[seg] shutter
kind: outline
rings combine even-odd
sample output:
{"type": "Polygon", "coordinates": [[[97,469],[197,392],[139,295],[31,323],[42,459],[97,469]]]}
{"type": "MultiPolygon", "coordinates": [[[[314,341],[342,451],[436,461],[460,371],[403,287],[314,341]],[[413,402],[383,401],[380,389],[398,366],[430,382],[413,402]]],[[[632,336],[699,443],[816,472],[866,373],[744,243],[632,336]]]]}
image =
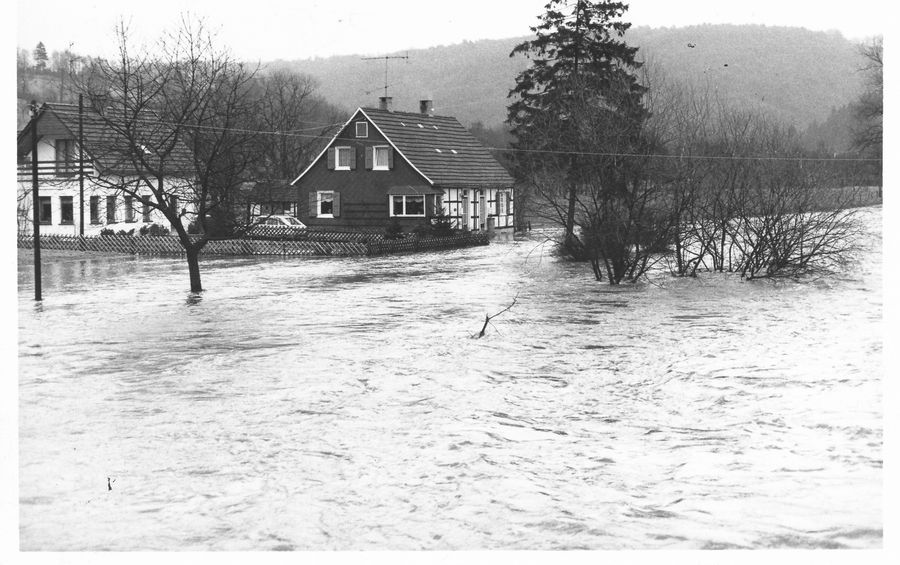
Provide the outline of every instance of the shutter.
{"type": "Polygon", "coordinates": [[[332,147],[327,150],[327,167],[330,171],[335,169],[335,148],[332,147]]]}
{"type": "Polygon", "coordinates": [[[374,162],[374,151],[375,151],[374,147],[365,147],[365,166],[366,170],[372,170],[374,162]]]}
{"type": "Polygon", "coordinates": [[[351,170],[355,170],[357,166],[357,162],[356,147],[354,147],[356,146],[350,147],[350,162],[349,166],[351,170]]]}
{"type": "Polygon", "coordinates": [[[318,203],[317,192],[313,191],[309,193],[309,217],[313,218],[317,217],[318,207],[318,203]]]}
{"type": "Polygon", "coordinates": [[[436,195],[426,195],[426,213],[428,217],[434,217],[436,214],[436,195]]]}
{"type": "Polygon", "coordinates": [[[340,193],[337,191],[333,191],[333,215],[335,218],[340,217],[341,208],[341,204],[340,193]]]}
{"type": "Polygon", "coordinates": [[[394,166],[394,161],[393,148],[389,147],[388,150],[388,168],[393,170],[394,166]]]}

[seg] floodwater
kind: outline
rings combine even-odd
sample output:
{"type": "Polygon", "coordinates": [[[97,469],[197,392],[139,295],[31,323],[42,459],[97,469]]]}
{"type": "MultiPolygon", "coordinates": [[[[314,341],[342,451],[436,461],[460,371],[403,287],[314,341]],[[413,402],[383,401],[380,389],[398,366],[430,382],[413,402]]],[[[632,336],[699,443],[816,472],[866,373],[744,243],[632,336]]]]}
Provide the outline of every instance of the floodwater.
{"type": "Polygon", "coordinates": [[[374,258],[205,259],[202,296],[189,295],[186,267],[180,259],[49,258],[44,267],[44,302],[35,306],[30,266],[19,265],[19,488],[20,542],[22,550],[225,550],[795,548],[882,548],[882,356],[881,207],[864,211],[873,235],[859,265],[842,277],[798,283],[747,282],[722,274],[692,280],[655,276],[651,284],[611,288],[593,281],[587,266],[562,263],[539,246],[538,237],[449,252],[374,258]],[[517,295],[517,303],[474,340],[486,316],[508,306],[517,295]]]}

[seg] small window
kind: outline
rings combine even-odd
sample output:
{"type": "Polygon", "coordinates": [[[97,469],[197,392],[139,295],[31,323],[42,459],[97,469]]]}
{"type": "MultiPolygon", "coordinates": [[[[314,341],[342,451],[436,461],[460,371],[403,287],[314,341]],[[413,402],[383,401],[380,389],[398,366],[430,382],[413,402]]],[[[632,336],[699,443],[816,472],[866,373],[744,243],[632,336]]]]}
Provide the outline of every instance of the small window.
{"type": "Polygon", "coordinates": [[[75,173],[73,164],[75,160],[75,141],[72,139],[57,139],[55,142],[55,162],[57,174],[64,175],[70,175],[75,173]]]}
{"type": "Polygon", "coordinates": [[[350,170],[351,162],[351,147],[335,147],[335,170],[350,170]]]}
{"type": "Polygon", "coordinates": [[[73,203],[73,196],[64,196],[60,198],[60,224],[74,224],[73,203]]]}
{"type": "Polygon", "coordinates": [[[317,194],[317,217],[322,218],[334,218],[334,195],[333,191],[319,191],[317,194]]]}
{"type": "Polygon", "coordinates": [[[425,217],[425,208],[424,195],[393,195],[391,198],[391,216],[412,216],[425,217]]]}
{"type": "Polygon", "coordinates": [[[390,148],[385,146],[383,146],[374,148],[374,157],[373,170],[389,170],[389,156],[390,148]]]}
{"type": "Polygon", "coordinates": [[[52,210],[51,197],[39,197],[39,223],[43,225],[48,225],[52,223],[52,210]]]}
{"type": "Polygon", "coordinates": [[[141,196],[142,210],[142,220],[144,223],[148,223],[151,221],[150,216],[151,212],[150,203],[150,196],[141,196]]]}
{"type": "Polygon", "coordinates": [[[124,196],[125,210],[125,222],[134,222],[134,217],[133,200],[132,196],[124,196]]]}
{"type": "Polygon", "coordinates": [[[100,224],[100,196],[90,196],[90,224],[100,224]]]}
{"type": "Polygon", "coordinates": [[[106,196],[106,223],[116,223],[116,196],[106,196]]]}
{"type": "Polygon", "coordinates": [[[355,126],[356,128],[356,138],[368,138],[368,122],[356,122],[355,126]]]}

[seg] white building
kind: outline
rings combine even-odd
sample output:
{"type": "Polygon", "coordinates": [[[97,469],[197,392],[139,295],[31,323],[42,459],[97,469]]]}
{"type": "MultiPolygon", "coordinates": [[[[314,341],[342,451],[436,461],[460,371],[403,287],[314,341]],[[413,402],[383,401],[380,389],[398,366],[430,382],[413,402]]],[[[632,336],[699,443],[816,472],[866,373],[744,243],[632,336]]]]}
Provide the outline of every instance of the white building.
{"type": "MultiPolygon", "coordinates": [[[[133,166],[125,165],[122,156],[128,153],[129,145],[125,137],[113,131],[108,120],[87,106],[81,112],[76,104],[46,103],[34,110],[31,120],[18,135],[17,150],[18,158],[17,223],[19,234],[33,234],[33,215],[32,132],[37,134],[38,190],[39,199],[38,210],[41,233],[67,235],[97,235],[103,229],[121,230],[138,232],[142,226],[154,223],[172,229],[163,214],[149,204],[152,194],[149,187],[142,186],[133,166]],[[129,187],[124,191],[116,185],[129,187]]],[[[167,157],[172,163],[171,170],[183,172],[163,181],[164,191],[182,200],[175,204],[191,208],[189,182],[185,179],[192,166],[192,153],[179,142],[167,157]]],[[[148,122],[147,144],[161,135],[161,121],[148,122]]],[[[150,153],[145,145],[134,149],[150,153]]],[[[182,221],[187,226],[188,218],[185,214],[182,221]]]]}

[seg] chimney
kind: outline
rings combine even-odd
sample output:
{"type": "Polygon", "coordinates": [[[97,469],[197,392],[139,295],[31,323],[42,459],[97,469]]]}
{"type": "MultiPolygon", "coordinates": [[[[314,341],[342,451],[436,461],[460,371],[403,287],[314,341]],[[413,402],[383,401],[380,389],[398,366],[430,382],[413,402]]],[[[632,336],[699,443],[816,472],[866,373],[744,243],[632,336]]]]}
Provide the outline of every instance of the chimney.
{"type": "Polygon", "coordinates": [[[387,96],[379,97],[379,109],[388,111],[392,111],[392,97],[387,96]]]}
{"type": "Polygon", "coordinates": [[[423,99],[425,100],[420,100],[419,105],[419,110],[421,114],[428,115],[433,115],[433,101],[430,99],[423,99]]]}

